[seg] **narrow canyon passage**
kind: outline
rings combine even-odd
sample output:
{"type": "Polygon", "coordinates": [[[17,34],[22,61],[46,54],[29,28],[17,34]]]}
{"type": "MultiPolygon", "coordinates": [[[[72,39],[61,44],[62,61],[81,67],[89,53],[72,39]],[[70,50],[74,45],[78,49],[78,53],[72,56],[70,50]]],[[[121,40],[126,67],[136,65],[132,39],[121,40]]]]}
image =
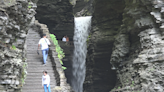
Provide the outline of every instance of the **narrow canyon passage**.
{"type": "Polygon", "coordinates": [[[0,91],[5,92],[21,92],[21,88],[25,92],[42,92],[41,83],[42,70],[48,70],[51,77],[55,80],[52,80],[52,92],[73,92],[73,88],[75,92],[164,92],[164,81],[163,83],[164,70],[164,0],[0,0],[0,72],[0,91]],[[52,35],[48,39],[52,39],[56,46],[53,44],[49,51],[50,52],[48,61],[52,61],[52,63],[47,64],[47,67],[40,66],[42,62],[41,56],[37,55],[36,44],[40,38],[39,34],[35,36],[33,30],[29,36],[28,31],[35,25],[41,34],[45,33],[50,36],[49,31],[52,35]],[[62,41],[62,38],[67,35],[70,41],[66,43],[62,41]],[[61,59],[63,55],[64,50],[65,56],[62,60],[65,65],[62,65],[61,59]],[[92,18],[85,19],[86,16],[92,16],[92,18]],[[63,66],[68,67],[64,71],[62,66],[63,66]],[[26,48],[26,36],[28,44],[26,48]],[[25,76],[28,71],[27,77],[25,76]],[[36,22],[36,25],[32,24],[36,22]],[[27,62],[29,66],[27,67],[27,62]]]}

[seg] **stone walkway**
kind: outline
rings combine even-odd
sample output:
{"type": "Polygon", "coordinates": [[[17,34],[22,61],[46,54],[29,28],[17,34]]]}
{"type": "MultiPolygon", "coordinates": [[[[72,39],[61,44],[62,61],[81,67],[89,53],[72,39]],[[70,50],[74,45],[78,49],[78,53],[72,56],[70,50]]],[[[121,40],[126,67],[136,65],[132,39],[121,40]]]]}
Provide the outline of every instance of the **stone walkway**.
{"type": "Polygon", "coordinates": [[[27,46],[27,60],[28,66],[27,71],[28,73],[26,78],[25,83],[23,87],[22,92],[44,92],[44,91],[41,84],[43,82],[41,82],[43,71],[46,70],[50,76],[51,80],[51,90],[56,86],[56,82],[54,74],[54,72],[51,60],[48,57],[48,60],[46,61],[48,61],[46,66],[44,66],[42,65],[43,61],[42,58],[42,54],[40,50],[40,55],[37,54],[37,48],[38,42],[41,37],[40,36],[37,32],[34,32],[31,28],[28,33],[26,42],[27,46]]]}

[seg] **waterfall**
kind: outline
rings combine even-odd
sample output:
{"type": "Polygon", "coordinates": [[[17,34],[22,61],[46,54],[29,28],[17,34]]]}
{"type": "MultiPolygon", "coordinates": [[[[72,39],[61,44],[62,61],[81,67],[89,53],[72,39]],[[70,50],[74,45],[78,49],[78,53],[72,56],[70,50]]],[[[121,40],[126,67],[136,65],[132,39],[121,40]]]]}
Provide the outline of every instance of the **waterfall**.
{"type": "Polygon", "coordinates": [[[85,61],[86,63],[87,47],[87,43],[86,43],[89,33],[91,26],[91,18],[93,17],[89,16],[87,17],[78,17],[74,19],[75,25],[74,36],[73,41],[74,39],[74,44],[75,50],[74,48],[73,62],[73,66],[72,64],[73,70],[72,68],[73,73],[72,86],[75,92],[83,92],[83,85],[85,78],[86,70],[85,61]]]}

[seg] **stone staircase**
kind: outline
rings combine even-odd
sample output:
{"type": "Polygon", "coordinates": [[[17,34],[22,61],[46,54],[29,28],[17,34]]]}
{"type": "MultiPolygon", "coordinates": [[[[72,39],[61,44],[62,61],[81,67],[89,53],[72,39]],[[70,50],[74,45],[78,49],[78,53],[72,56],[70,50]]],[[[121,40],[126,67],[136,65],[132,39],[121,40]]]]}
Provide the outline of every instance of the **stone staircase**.
{"type": "Polygon", "coordinates": [[[56,85],[55,75],[52,63],[49,57],[47,61],[48,61],[46,66],[41,65],[43,64],[43,62],[41,50],[39,56],[37,53],[38,42],[41,37],[40,37],[39,33],[34,31],[35,30],[30,29],[27,36],[26,42],[27,46],[26,50],[27,54],[27,60],[28,66],[27,71],[28,73],[26,78],[25,83],[22,89],[22,92],[44,92],[44,88],[43,90],[41,83],[43,82],[41,81],[42,77],[43,71],[46,70],[50,76],[50,80],[52,81],[50,83],[51,87],[51,91],[56,85]]]}

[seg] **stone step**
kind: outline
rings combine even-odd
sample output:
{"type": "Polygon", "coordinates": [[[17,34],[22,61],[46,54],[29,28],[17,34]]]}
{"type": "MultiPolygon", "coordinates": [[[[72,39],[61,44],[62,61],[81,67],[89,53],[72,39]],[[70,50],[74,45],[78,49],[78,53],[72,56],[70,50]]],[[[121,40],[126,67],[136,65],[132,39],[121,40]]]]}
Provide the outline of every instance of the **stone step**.
{"type": "MultiPolygon", "coordinates": [[[[34,79],[32,78],[39,79],[39,81],[42,77],[42,75],[38,76],[27,76],[26,79],[34,79]]],[[[55,79],[55,76],[51,76],[50,75],[51,79],[55,79]]]]}
{"type": "MultiPolygon", "coordinates": [[[[25,82],[26,84],[30,84],[36,83],[41,84],[42,82],[42,78],[41,76],[40,80],[26,80],[25,82]]],[[[56,83],[55,78],[53,79],[52,77],[50,80],[51,83],[56,83]],[[54,80],[51,80],[52,79],[54,80]]],[[[37,84],[33,84],[35,85],[37,84]]],[[[26,86],[25,85],[25,87],[26,87],[26,86]]]]}
{"type": "Polygon", "coordinates": [[[29,41],[25,43],[28,44],[32,44],[30,45],[37,44],[39,43],[37,42],[33,42],[29,41]]]}
{"type": "MultiPolygon", "coordinates": [[[[41,81],[40,83],[34,84],[30,84],[28,85],[24,84],[24,89],[23,87],[24,91],[26,89],[34,89],[32,88],[38,89],[42,88],[42,86],[41,81]]],[[[56,85],[55,84],[51,85],[53,84],[50,84],[50,87],[54,88],[56,85]]],[[[50,81],[50,83],[51,83],[51,82],[50,81]]]]}
{"type": "Polygon", "coordinates": [[[43,55],[33,54],[28,54],[26,55],[28,59],[28,57],[41,57],[43,55]]]}
{"type": "Polygon", "coordinates": [[[27,35],[26,39],[31,39],[35,38],[39,39],[42,38],[38,35],[27,35]]]}
{"type": "MultiPolygon", "coordinates": [[[[30,78],[35,77],[40,79],[41,77],[42,79],[42,74],[44,73],[40,72],[42,73],[28,73],[26,78],[30,78]],[[31,77],[28,77],[29,76],[31,77]]],[[[55,80],[55,74],[53,73],[51,74],[49,74],[51,78],[54,78],[55,80]]],[[[26,81],[26,80],[25,79],[25,81],[26,81]]]]}
{"type": "MultiPolygon", "coordinates": [[[[27,59],[27,62],[42,62],[43,60],[43,58],[39,58],[41,59],[27,59]]],[[[46,60],[51,62],[49,58],[46,60]]]]}
{"type": "Polygon", "coordinates": [[[36,67],[40,69],[50,69],[48,68],[55,66],[53,65],[45,65],[47,66],[41,65],[36,65],[38,66],[34,65],[31,65],[27,67],[30,68],[36,68],[36,67]]]}
{"type": "MultiPolygon", "coordinates": [[[[28,62],[28,66],[33,65],[42,65],[43,63],[43,61],[38,62],[34,61],[35,62],[28,62]]],[[[47,65],[51,65],[53,64],[49,61],[47,61],[46,63],[47,65]]]]}
{"type": "MultiPolygon", "coordinates": [[[[28,85],[30,86],[24,85],[25,87],[24,86],[23,90],[34,89],[33,90],[37,89],[41,90],[40,89],[44,90],[42,88],[42,84],[40,83],[41,84],[33,85],[28,85]]],[[[51,91],[52,89],[53,88],[57,85],[51,85],[50,83],[51,91]]],[[[21,91],[23,92],[25,91],[21,91]]],[[[33,91],[32,90],[32,92],[33,92],[33,91]]],[[[39,90],[39,92],[40,92],[40,91],[39,90]]]]}
{"type": "Polygon", "coordinates": [[[28,39],[28,40],[25,41],[28,42],[33,42],[38,43],[40,39],[34,39],[36,40],[32,39],[28,39]]]}
{"type": "Polygon", "coordinates": [[[37,34],[39,33],[35,31],[29,31],[28,34],[34,34],[32,35],[37,34]]]}
{"type": "MultiPolygon", "coordinates": [[[[28,51],[30,50],[26,51],[27,54],[37,54],[38,56],[37,51],[38,50],[33,51],[35,50],[28,51]]],[[[41,50],[40,52],[39,50],[39,55],[42,54],[41,50]]]]}
{"type": "Polygon", "coordinates": [[[33,44],[29,45],[26,45],[27,47],[34,46],[38,47],[38,44],[33,44]]]}
{"type": "MultiPolygon", "coordinates": [[[[26,78],[26,81],[30,81],[34,80],[37,81],[41,81],[42,76],[38,77],[30,77],[26,78]]],[[[55,76],[50,76],[50,80],[52,81],[56,81],[55,78],[55,76]]],[[[31,82],[32,84],[36,82],[31,82]]]]}
{"type": "MultiPolygon", "coordinates": [[[[43,90],[42,85],[40,88],[36,89],[35,88],[31,89],[23,89],[23,91],[21,92],[44,92],[44,88],[43,90]]],[[[54,87],[51,87],[51,91],[52,89],[54,87]]]]}
{"type": "Polygon", "coordinates": [[[44,92],[44,89],[42,87],[38,89],[24,89],[23,87],[22,92],[44,92]]]}
{"type": "Polygon", "coordinates": [[[41,56],[34,55],[37,57],[32,57],[28,56],[27,58],[32,59],[39,59],[39,60],[44,58],[41,56]]]}
{"type": "Polygon", "coordinates": [[[27,36],[26,41],[36,41],[36,42],[40,40],[42,38],[38,36],[34,36],[36,37],[28,37],[27,36]]]}
{"type": "MultiPolygon", "coordinates": [[[[44,70],[36,69],[27,69],[28,73],[42,73],[43,71],[44,70]]],[[[54,70],[50,69],[47,69],[45,70],[49,72],[47,73],[54,73],[54,70]]]]}

